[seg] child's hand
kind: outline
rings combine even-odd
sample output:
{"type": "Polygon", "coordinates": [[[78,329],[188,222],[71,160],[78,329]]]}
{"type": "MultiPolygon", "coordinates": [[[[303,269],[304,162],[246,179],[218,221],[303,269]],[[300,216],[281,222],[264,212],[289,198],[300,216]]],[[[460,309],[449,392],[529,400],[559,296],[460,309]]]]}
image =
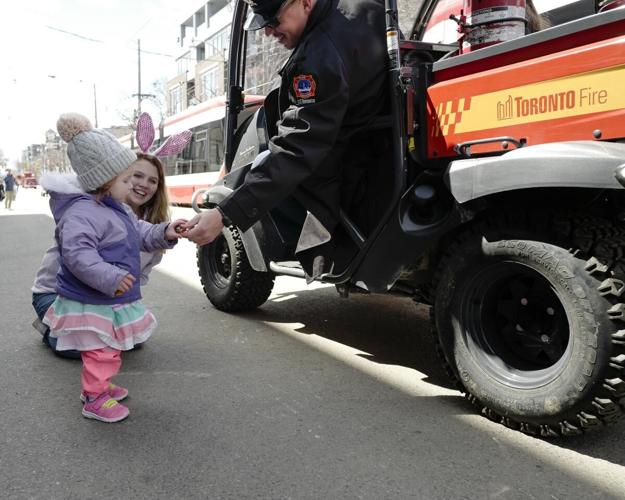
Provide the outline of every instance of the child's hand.
{"type": "Polygon", "coordinates": [[[184,228],[184,224],[188,223],[186,219],[177,219],[169,224],[165,233],[166,239],[171,240],[177,239],[185,236],[186,229],[184,228]]]}
{"type": "Polygon", "coordinates": [[[122,295],[131,289],[136,279],[132,274],[126,274],[123,278],[118,287],[115,293],[115,296],[119,296],[122,295]]]}

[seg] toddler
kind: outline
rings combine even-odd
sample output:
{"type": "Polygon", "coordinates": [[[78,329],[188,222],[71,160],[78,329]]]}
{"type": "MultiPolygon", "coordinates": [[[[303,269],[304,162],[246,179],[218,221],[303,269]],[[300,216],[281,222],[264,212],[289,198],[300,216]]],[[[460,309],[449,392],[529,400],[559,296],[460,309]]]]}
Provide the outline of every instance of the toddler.
{"type": "Polygon", "coordinates": [[[47,324],[59,350],[80,350],[83,368],[81,375],[83,416],[105,422],[116,422],[128,417],[129,409],[119,402],[128,396],[127,390],[110,382],[121,368],[121,352],[147,340],[156,326],[156,319],[142,303],[138,277],[140,273],[140,252],[174,247],[179,235],[176,230],[183,220],[171,223],[151,224],[133,216],[129,207],[122,203],[128,196],[132,171],[128,168],[136,159],[135,153],[120,144],[115,137],[103,130],[93,129],[85,116],[67,113],[58,119],[57,128],[62,139],[68,143],[67,151],[74,174],[49,175],[42,177],[41,184],[50,195],[50,205],[56,224],[55,237],[59,250],[61,267],[57,277],[57,297],[47,311],[43,321],[47,324]]]}

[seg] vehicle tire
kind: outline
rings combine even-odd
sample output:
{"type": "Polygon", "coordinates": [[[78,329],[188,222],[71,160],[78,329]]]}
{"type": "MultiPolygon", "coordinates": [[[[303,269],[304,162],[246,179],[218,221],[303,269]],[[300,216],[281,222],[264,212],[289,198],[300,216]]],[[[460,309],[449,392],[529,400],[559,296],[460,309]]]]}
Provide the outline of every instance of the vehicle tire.
{"type": "Polygon", "coordinates": [[[234,226],[224,227],[221,235],[210,244],[198,247],[197,254],[198,267],[203,289],[208,299],[217,309],[228,312],[240,312],[254,309],[265,303],[272,291],[274,282],[274,275],[270,272],[257,272],[251,268],[238,229],[234,226]]]}
{"type": "Polygon", "coordinates": [[[625,284],[625,237],[622,230],[602,219],[538,215],[506,215],[475,225],[456,240],[442,260],[437,274],[433,318],[438,334],[439,346],[450,371],[470,400],[479,406],[485,415],[514,429],[547,437],[578,434],[621,418],[625,412],[625,284]]]}

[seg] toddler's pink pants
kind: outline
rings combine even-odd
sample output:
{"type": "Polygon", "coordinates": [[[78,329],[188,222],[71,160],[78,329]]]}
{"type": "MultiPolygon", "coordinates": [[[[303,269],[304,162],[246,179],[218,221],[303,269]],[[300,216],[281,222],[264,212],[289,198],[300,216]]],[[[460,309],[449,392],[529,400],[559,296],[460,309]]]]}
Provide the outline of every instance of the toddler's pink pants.
{"type": "Polygon", "coordinates": [[[81,351],[82,365],[81,382],[83,392],[88,396],[92,397],[96,397],[108,390],[111,378],[117,374],[121,366],[121,351],[113,348],[104,348],[87,351],[81,351]]]}

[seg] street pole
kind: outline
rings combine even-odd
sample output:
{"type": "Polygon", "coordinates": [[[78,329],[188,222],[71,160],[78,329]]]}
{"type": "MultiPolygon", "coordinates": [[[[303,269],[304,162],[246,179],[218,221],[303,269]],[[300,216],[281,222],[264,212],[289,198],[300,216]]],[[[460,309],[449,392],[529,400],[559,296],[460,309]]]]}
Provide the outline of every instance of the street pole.
{"type": "Polygon", "coordinates": [[[141,85],[141,56],[140,43],[140,39],[137,40],[138,60],[138,87],[137,100],[138,98],[137,105],[137,117],[141,115],[141,102],[142,98],[141,85]]]}
{"type": "Polygon", "coordinates": [[[137,94],[132,94],[137,97],[137,110],[135,119],[138,119],[141,113],[141,102],[144,97],[156,97],[152,94],[143,94],[141,91],[141,58],[140,39],[137,40],[138,60],[138,90],[137,94]]]}

